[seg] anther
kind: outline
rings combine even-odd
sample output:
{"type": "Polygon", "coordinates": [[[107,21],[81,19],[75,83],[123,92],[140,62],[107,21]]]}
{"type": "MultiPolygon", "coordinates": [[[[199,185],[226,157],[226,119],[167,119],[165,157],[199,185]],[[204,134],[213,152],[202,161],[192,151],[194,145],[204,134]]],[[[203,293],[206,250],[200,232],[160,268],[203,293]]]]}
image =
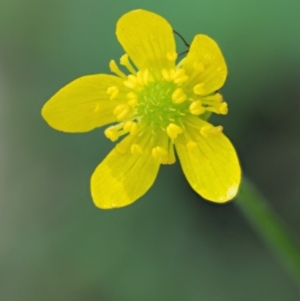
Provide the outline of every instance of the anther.
{"type": "Polygon", "coordinates": [[[111,140],[112,142],[116,141],[119,137],[120,136],[118,132],[118,129],[122,126],[118,125],[116,126],[112,126],[106,129],[105,129],[104,133],[106,137],[107,138],[111,140]]]}
{"type": "Polygon", "coordinates": [[[143,79],[145,85],[148,84],[148,83],[150,80],[149,70],[148,69],[144,69],[146,70],[142,71],[142,75],[143,79]]]}
{"type": "Polygon", "coordinates": [[[215,127],[209,124],[210,125],[203,126],[200,130],[201,135],[205,137],[207,137],[212,134],[216,135],[217,134],[221,133],[223,131],[223,127],[221,126],[219,126],[215,127]]]}
{"type": "Polygon", "coordinates": [[[209,111],[213,112],[217,114],[219,114],[226,115],[228,112],[228,106],[226,102],[221,102],[223,103],[216,103],[215,105],[206,107],[206,110],[209,111]]]}
{"type": "Polygon", "coordinates": [[[161,158],[162,157],[167,155],[168,153],[165,149],[159,146],[157,146],[153,148],[152,151],[152,156],[157,159],[161,158]]]}
{"type": "Polygon", "coordinates": [[[125,118],[126,116],[130,111],[130,109],[128,105],[126,104],[121,104],[119,105],[113,110],[113,114],[116,116],[117,120],[121,120],[125,118]]]}
{"type": "Polygon", "coordinates": [[[173,74],[174,83],[179,84],[181,84],[187,81],[188,80],[188,76],[185,74],[185,70],[183,69],[178,69],[177,71],[176,69],[174,76],[173,74]]]}
{"type": "Polygon", "coordinates": [[[168,52],[166,56],[168,60],[173,61],[175,61],[177,57],[177,53],[175,52],[168,52]]]}
{"type": "Polygon", "coordinates": [[[113,60],[111,60],[109,64],[109,65],[111,72],[112,72],[119,76],[119,77],[126,78],[126,76],[118,67],[115,61],[113,60]]]}
{"type": "Polygon", "coordinates": [[[134,92],[130,92],[128,93],[127,93],[126,97],[129,99],[127,103],[129,106],[133,106],[137,103],[138,99],[137,93],[136,95],[134,92]]]}
{"type": "Polygon", "coordinates": [[[178,134],[181,134],[183,131],[183,129],[177,125],[173,123],[171,123],[167,126],[166,131],[168,136],[173,139],[177,138],[178,134]]]}
{"type": "Polygon", "coordinates": [[[128,54],[124,54],[120,59],[120,64],[126,67],[132,74],[136,74],[136,72],[132,65],[131,64],[129,60],[128,54]]]}
{"type": "Polygon", "coordinates": [[[115,86],[112,86],[107,89],[107,94],[111,95],[110,96],[110,100],[112,100],[116,98],[119,93],[119,89],[115,86]]]}
{"type": "Polygon", "coordinates": [[[127,79],[128,80],[124,81],[124,85],[129,88],[134,89],[137,87],[138,83],[137,78],[133,75],[128,75],[127,79]]]}
{"type": "Polygon", "coordinates": [[[162,73],[163,77],[166,81],[170,81],[172,80],[172,76],[175,71],[173,69],[173,72],[170,71],[172,70],[162,69],[162,73]]]}
{"type": "Polygon", "coordinates": [[[181,88],[178,88],[173,92],[172,97],[172,101],[177,104],[183,103],[187,98],[186,94],[184,92],[181,88]]]}
{"type": "Polygon", "coordinates": [[[137,73],[137,81],[140,86],[142,86],[147,85],[147,84],[149,80],[149,73],[148,69],[144,69],[146,70],[142,70],[137,73]]]}
{"type": "Polygon", "coordinates": [[[223,100],[223,98],[221,94],[219,93],[217,93],[213,95],[208,97],[208,101],[209,100],[221,103],[223,100]]]}
{"type": "Polygon", "coordinates": [[[204,83],[200,83],[200,84],[195,85],[193,89],[194,93],[197,95],[201,95],[205,94],[204,83]]]}
{"type": "Polygon", "coordinates": [[[205,112],[205,108],[202,106],[202,102],[199,100],[195,100],[197,101],[192,102],[190,106],[189,105],[189,110],[192,115],[200,115],[204,113],[205,112]]]}
{"type": "Polygon", "coordinates": [[[124,131],[126,132],[130,132],[130,134],[135,135],[137,132],[137,123],[133,121],[130,120],[130,121],[125,122],[124,126],[123,127],[124,131]]]}

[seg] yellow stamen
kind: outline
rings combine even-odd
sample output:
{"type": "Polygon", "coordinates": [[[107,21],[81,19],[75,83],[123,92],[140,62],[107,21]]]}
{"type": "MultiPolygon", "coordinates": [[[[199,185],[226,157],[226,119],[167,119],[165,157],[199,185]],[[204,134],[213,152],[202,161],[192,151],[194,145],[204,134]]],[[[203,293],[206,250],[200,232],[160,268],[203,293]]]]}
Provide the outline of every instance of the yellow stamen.
{"type": "Polygon", "coordinates": [[[188,76],[185,74],[185,70],[183,69],[180,69],[176,70],[173,76],[174,83],[179,84],[181,84],[187,81],[188,80],[188,76]]]}
{"type": "Polygon", "coordinates": [[[120,64],[126,67],[132,74],[136,74],[136,72],[129,60],[128,54],[124,54],[120,59],[120,64]]]}
{"type": "Polygon", "coordinates": [[[148,84],[149,78],[149,73],[148,69],[144,69],[146,70],[142,70],[137,73],[137,81],[140,86],[143,86],[148,84]]]}
{"type": "Polygon", "coordinates": [[[150,77],[149,70],[147,69],[145,69],[142,74],[143,76],[144,83],[145,85],[149,83],[148,82],[152,79],[150,77]]]}
{"type": "Polygon", "coordinates": [[[107,94],[111,95],[110,96],[110,100],[112,100],[116,98],[119,93],[119,91],[118,87],[114,86],[112,86],[107,89],[107,94]]]}
{"type": "Polygon", "coordinates": [[[163,78],[167,81],[171,81],[174,73],[176,72],[172,69],[171,70],[163,69],[162,72],[163,78]]]}
{"type": "Polygon", "coordinates": [[[107,138],[114,142],[115,141],[119,138],[120,134],[119,130],[122,128],[123,124],[121,123],[119,124],[118,124],[114,126],[108,127],[110,128],[105,129],[104,133],[107,138]]]}
{"type": "Polygon", "coordinates": [[[121,104],[119,105],[113,110],[113,114],[116,116],[117,120],[121,120],[125,118],[127,116],[130,111],[130,107],[126,104],[121,104]]]}
{"type": "Polygon", "coordinates": [[[184,92],[181,88],[178,88],[173,92],[172,97],[172,101],[177,104],[183,103],[187,98],[186,94],[184,92]]]}
{"type": "Polygon", "coordinates": [[[223,131],[223,127],[221,126],[217,126],[215,127],[211,125],[205,125],[207,126],[203,126],[200,130],[201,135],[205,137],[207,137],[212,134],[215,135],[221,133],[223,131]]]}
{"type": "Polygon", "coordinates": [[[124,131],[129,132],[134,135],[137,133],[137,123],[133,121],[129,120],[131,121],[127,121],[124,125],[123,127],[124,131]]]}
{"type": "Polygon", "coordinates": [[[129,99],[127,103],[129,106],[133,106],[137,103],[138,99],[137,93],[136,95],[134,92],[128,92],[130,93],[126,93],[128,94],[126,95],[128,99],[129,99]]]}
{"type": "Polygon", "coordinates": [[[173,139],[177,138],[178,134],[181,134],[183,131],[183,129],[177,125],[173,123],[171,123],[167,126],[166,131],[168,136],[173,139]]]}
{"type": "Polygon", "coordinates": [[[137,87],[138,83],[137,78],[133,75],[128,75],[127,80],[128,81],[124,81],[124,85],[129,88],[134,89],[137,87]]]}
{"type": "Polygon", "coordinates": [[[228,106],[226,102],[221,102],[223,103],[216,103],[215,105],[206,107],[206,110],[209,111],[213,112],[217,114],[219,114],[226,115],[228,112],[228,106]]]}
{"type": "Polygon", "coordinates": [[[167,56],[167,59],[171,61],[175,61],[177,58],[177,53],[175,52],[168,52],[166,58],[167,56]]]}
{"type": "Polygon", "coordinates": [[[195,100],[197,101],[192,102],[190,106],[189,105],[189,110],[191,114],[196,115],[200,115],[204,113],[205,112],[205,108],[202,106],[202,102],[199,100],[195,100]]]}
{"type": "Polygon", "coordinates": [[[193,89],[194,93],[197,95],[201,95],[205,94],[204,83],[200,83],[200,84],[195,85],[193,89]]]}
{"type": "Polygon", "coordinates": [[[113,60],[111,60],[109,64],[109,65],[111,72],[112,72],[119,76],[119,77],[126,78],[126,76],[118,67],[115,61],[113,60]]]}
{"type": "Polygon", "coordinates": [[[209,96],[205,97],[205,99],[203,99],[203,102],[207,100],[208,101],[215,102],[219,102],[220,104],[223,100],[223,98],[221,94],[220,93],[216,93],[216,94],[209,96]]]}
{"type": "Polygon", "coordinates": [[[134,154],[142,154],[143,152],[143,151],[142,147],[138,144],[132,144],[131,147],[131,153],[134,154]]]}
{"type": "Polygon", "coordinates": [[[161,158],[162,157],[167,155],[168,153],[165,149],[159,146],[157,146],[153,148],[152,151],[152,156],[157,159],[161,158]]]}

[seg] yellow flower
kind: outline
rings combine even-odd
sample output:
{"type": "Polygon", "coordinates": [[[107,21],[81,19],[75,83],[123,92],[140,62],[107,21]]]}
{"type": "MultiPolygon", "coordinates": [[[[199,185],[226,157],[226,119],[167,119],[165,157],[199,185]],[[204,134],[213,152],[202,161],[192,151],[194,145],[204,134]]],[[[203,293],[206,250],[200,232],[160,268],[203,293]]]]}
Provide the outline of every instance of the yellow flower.
{"type": "Polygon", "coordinates": [[[192,188],[205,199],[220,203],[230,200],[236,195],[240,182],[241,174],[239,162],[233,146],[222,132],[223,128],[219,126],[215,127],[206,121],[211,113],[227,115],[227,105],[218,91],[224,84],[227,74],[227,67],[218,45],[208,36],[200,34],[195,36],[186,57],[176,64],[177,56],[172,28],[164,18],[151,12],[143,10],[134,10],[122,16],[117,23],[116,36],[126,52],[120,59],[120,64],[128,70],[129,76],[120,70],[116,62],[112,60],[109,65],[111,70],[115,75],[100,74],[84,76],[71,82],[56,93],[43,107],[42,116],[52,128],[66,132],[86,132],[108,124],[114,124],[104,130],[105,136],[113,141],[125,136],[98,166],[91,177],[91,192],[95,205],[104,209],[122,207],[131,204],[144,194],[152,185],[158,173],[160,164],[173,164],[175,161],[174,146],[184,173],[192,188]]]}

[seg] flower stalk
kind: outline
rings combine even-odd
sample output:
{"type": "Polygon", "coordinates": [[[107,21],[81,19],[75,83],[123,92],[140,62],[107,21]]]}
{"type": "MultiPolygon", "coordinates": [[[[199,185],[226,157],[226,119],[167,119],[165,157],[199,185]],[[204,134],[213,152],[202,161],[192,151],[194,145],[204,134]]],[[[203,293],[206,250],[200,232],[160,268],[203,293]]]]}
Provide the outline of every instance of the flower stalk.
{"type": "Polygon", "coordinates": [[[238,196],[235,203],[244,214],[251,224],[257,231],[266,244],[272,249],[277,257],[293,277],[300,289],[300,250],[298,244],[290,233],[286,226],[269,205],[267,201],[251,182],[247,178],[243,177],[243,179],[238,196]]]}

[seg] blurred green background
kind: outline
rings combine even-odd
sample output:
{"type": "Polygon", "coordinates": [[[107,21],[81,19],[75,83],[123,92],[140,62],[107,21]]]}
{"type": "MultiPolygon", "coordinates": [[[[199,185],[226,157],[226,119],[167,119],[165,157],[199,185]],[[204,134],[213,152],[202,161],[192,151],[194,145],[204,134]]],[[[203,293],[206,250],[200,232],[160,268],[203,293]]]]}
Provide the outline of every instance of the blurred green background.
{"type": "MultiPolygon", "coordinates": [[[[86,134],[64,134],[49,128],[40,116],[41,107],[59,88],[77,77],[88,74],[109,72],[108,63],[111,58],[118,59],[123,53],[115,37],[115,23],[122,14],[135,8],[144,8],[162,15],[190,42],[196,33],[206,33],[218,42],[228,63],[229,76],[223,92],[231,113],[225,117],[212,119],[216,124],[223,123],[226,133],[236,145],[244,171],[259,187],[296,237],[300,237],[300,204],[299,200],[300,156],[300,89],[300,45],[299,0],[227,0],[146,1],[54,0],[50,1],[28,0],[0,0],[0,266],[0,301],[64,300],[107,301],[171,301],[299,300],[299,292],[291,278],[249,225],[234,202],[223,206],[206,202],[193,192],[185,180],[179,165],[163,166],[155,184],[147,194],[132,206],[120,210],[102,211],[95,208],[90,197],[89,180],[92,172],[113,146],[103,135],[103,128],[86,134]]],[[[185,50],[183,43],[177,39],[179,52],[185,50]]]]}

